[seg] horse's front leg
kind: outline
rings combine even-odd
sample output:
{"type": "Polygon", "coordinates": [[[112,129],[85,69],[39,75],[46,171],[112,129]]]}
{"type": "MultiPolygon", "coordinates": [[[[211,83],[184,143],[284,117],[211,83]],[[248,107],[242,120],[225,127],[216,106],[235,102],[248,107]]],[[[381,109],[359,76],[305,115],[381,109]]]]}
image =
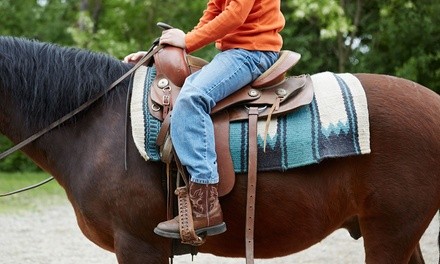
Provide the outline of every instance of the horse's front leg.
{"type": "Polygon", "coordinates": [[[409,264],[425,264],[425,263],[420,246],[420,243],[418,243],[410,259],[409,264]]]}
{"type": "Polygon", "coordinates": [[[165,240],[167,239],[160,239],[158,243],[153,244],[145,242],[144,240],[137,236],[133,234],[128,233],[125,231],[117,231],[115,235],[114,246],[115,253],[119,264],[162,264],[169,263],[169,253],[166,249],[170,248],[170,243],[165,240]]]}

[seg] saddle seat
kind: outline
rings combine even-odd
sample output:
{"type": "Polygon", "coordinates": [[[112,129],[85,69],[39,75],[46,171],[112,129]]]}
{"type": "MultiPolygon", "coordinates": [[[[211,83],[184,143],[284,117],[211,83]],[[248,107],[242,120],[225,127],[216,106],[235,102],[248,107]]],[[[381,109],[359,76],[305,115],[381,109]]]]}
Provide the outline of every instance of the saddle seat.
{"type": "MultiPolygon", "coordinates": [[[[188,75],[200,69],[204,66],[209,63],[209,62],[201,58],[185,54],[184,50],[172,47],[166,47],[165,52],[159,51],[155,58],[159,62],[161,69],[167,76],[171,76],[173,82],[178,86],[182,86],[184,81],[188,75]]],[[[283,81],[287,71],[298,63],[301,57],[299,53],[287,50],[280,51],[278,60],[267,70],[249,85],[252,87],[257,88],[262,88],[274,85],[283,81]]]]}
{"type": "MultiPolygon", "coordinates": [[[[295,65],[297,64],[300,59],[301,55],[292,51],[284,50],[280,52],[279,59],[264,73],[251,83],[216,104],[211,113],[213,115],[228,108],[238,105],[257,105],[264,106],[273,105],[277,100],[280,106],[273,114],[283,113],[311,101],[310,92],[307,88],[311,86],[310,75],[304,75],[286,78],[286,72],[295,65]],[[297,99],[303,98],[306,102],[291,104],[285,104],[294,94],[297,99]],[[307,97],[297,97],[301,90],[307,90],[307,97]]],[[[165,119],[172,107],[186,78],[192,73],[200,69],[209,62],[196,56],[187,55],[184,50],[176,47],[168,46],[155,53],[154,60],[157,74],[151,89],[149,101],[151,107],[150,111],[153,116],[162,121],[165,119]]],[[[240,109],[229,109],[231,118],[230,121],[242,120],[247,118],[247,113],[246,108],[241,107],[240,109]]],[[[262,108],[259,116],[262,117],[269,115],[269,108],[262,108]]]]}
{"type": "MultiPolygon", "coordinates": [[[[299,53],[287,50],[280,51],[278,60],[267,70],[249,85],[254,88],[262,88],[271,86],[281,82],[284,80],[287,71],[298,63],[301,57],[299,53]]],[[[201,68],[209,62],[201,58],[189,55],[186,55],[187,60],[187,64],[189,65],[191,73],[201,68]]]]}

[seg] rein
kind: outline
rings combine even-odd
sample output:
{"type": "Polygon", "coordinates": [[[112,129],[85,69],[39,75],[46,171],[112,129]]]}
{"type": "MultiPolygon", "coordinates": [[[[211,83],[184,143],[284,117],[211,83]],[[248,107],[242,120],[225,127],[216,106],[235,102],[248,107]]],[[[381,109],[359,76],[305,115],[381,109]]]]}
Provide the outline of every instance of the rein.
{"type": "MultiPolygon", "coordinates": [[[[153,42],[153,44],[151,47],[143,57],[128,71],[111,84],[109,87],[99,93],[94,97],[88,101],[84,103],[74,110],[59,119],[55,121],[45,128],[27,138],[16,145],[5,151],[0,154],[0,160],[21,149],[27,145],[33,142],[56,127],[62,124],[94,103],[107,93],[113,89],[142,65],[151,59],[155,53],[156,53],[165,46],[161,44],[158,45],[158,39],[153,42]]],[[[15,191],[3,194],[0,194],[0,197],[8,196],[14,194],[29,190],[40,186],[52,180],[54,176],[52,176],[47,179],[37,184],[15,191]]]]}
{"type": "Polygon", "coordinates": [[[45,180],[41,182],[24,188],[14,191],[2,194],[0,194],[0,198],[3,197],[8,196],[19,193],[36,188],[53,180],[54,178],[55,177],[50,177],[45,180]]]}

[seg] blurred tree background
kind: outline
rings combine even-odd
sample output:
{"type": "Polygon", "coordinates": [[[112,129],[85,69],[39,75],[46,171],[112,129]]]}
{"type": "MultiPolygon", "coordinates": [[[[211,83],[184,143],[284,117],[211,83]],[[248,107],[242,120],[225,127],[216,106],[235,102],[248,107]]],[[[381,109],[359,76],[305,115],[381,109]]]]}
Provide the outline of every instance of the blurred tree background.
{"type": "MultiPolygon", "coordinates": [[[[388,74],[406,78],[422,84],[439,93],[440,87],[440,1],[433,0],[282,0],[282,7],[286,20],[286,26],[282,33],[284,38],[284,48],[296,51],[302,54],[302,60],[290,74],[314,73],[322,71],[345,72],[364,72],[388,74]]],[[[159,20],[188,31],[197,23],[208,1],[145,0],[0,0],[0,35],[20,36],[59,44],[65,46],[73,46],[106,53],[121,58],[134,51],[147,49],[153,40],[161,34],[156,24],[159,20]]],[[[37,169],[18,153],[0,162],[0,170],[10,171],[37,169]]],[[[212,45],[199,51],[194,54],[209,60],[216,52],[212,45]]],[[[0,136],[0,151],[9,147],[11,142],[0,136]]]]}

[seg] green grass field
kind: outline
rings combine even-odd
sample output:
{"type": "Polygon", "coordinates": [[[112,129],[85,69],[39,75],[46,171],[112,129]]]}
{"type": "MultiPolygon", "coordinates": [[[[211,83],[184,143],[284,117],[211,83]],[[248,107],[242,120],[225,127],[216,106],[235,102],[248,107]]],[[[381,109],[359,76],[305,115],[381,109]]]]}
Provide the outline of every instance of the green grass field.
{"type": "MultiPolygon", "coordinates": [[[[50,182],[31,190],[5,197],[0,197],[0,214],[15,212],[30,211],[28,210],[36,211],[51,205],[57,205],[67,201],[63,188],[54,180],[50,182]]],[[[6,193],[38,183],[51,176],[47,174],[42,172],[24,172],[26,173],[16,172],[12,173],[0,172],[0,194],[6,193]]]]}

